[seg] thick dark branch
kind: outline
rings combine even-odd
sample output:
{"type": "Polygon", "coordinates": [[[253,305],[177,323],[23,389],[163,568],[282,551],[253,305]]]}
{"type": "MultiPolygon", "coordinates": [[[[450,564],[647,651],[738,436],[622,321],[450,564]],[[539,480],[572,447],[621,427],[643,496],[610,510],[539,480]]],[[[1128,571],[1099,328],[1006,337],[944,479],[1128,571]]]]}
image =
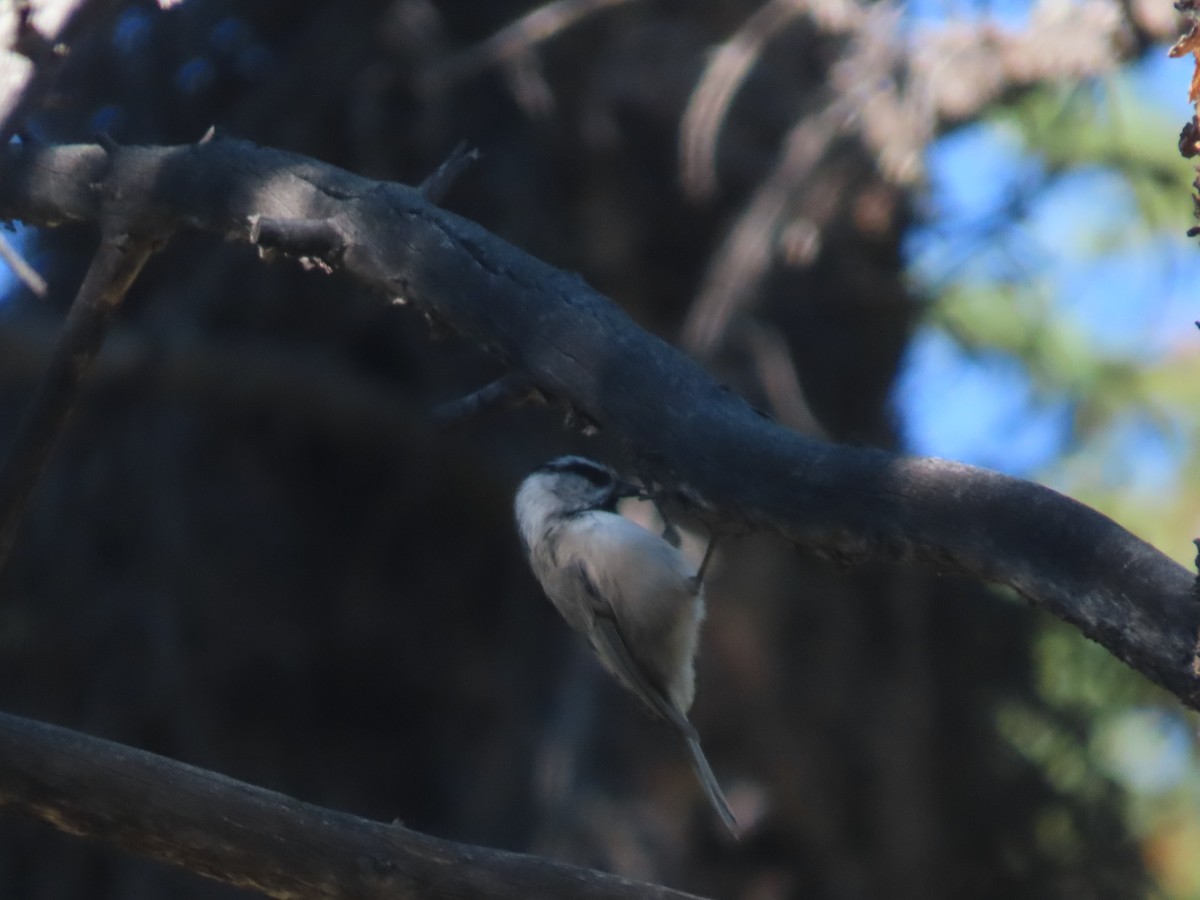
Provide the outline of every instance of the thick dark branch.
{"type": "Polygon", "coordinates": [[[555,897],[570,900],[625,898],[632,900],[689,900],[691,895],[602,873],[517,854],[464,845],[423,835],[396,824],[383,824],[315,806],[156,755],[47,724],[0,714],[0,806],[43,820],[74,835],[99,837],[126,850],[231,884],[280,898],[497,898],[555,897]]]}
{"type": "Polygon", "coordinates": [[[1037,484],[948,461],[900,457],[870,448],[836,446],[802,436],[764,419],[676,350],[637,328],[626,315],[577,277],[534,259],[468,221],[431,205],[414,188],[370,181],[305,158],[239,142],[219,141],[197,146],[119,149],[112,173],[103,173],[101,149],[87,146],[35,148],[0,155],[0,216],[41,224],[96,218],[98,201],[90,183],[102,180],[117,196],[198,228],[248,238],[251,217],[338,219],[346,228],[345,270],[391,297],[401,296],[487,349],[542,393],[568,403],[588,420],[622,435],[644,470],[665,485],[685,485],[712,517],[775,531],[799,545],[840,560],[902,559],[1003,583],[1062,618],[1195,708],[1200,702],[1192,656],[1200,615],[1190,573],[1098,512],[1037,484]]]}
{"type": "Polygon", "coordinates": [[[109,319],[156,246],[152,240],[138,239],[122,234],[103,240],[77,294],[48,367],[0,470],[0,569],[4,566],[14,543],[18,526],[30,496],[46,466],[79,396],[83,381],[100,347],[109,319]]]}

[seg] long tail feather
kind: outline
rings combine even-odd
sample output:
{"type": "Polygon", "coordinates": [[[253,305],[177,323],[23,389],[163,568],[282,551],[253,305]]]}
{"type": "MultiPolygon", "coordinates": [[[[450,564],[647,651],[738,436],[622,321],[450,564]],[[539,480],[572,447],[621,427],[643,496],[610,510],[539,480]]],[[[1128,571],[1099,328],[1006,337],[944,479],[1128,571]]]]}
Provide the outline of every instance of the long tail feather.
{"type": "Polygon", "coordinates": [[[699,741],[694,737],[687,737],[686,742],[697,777],[710,803],[724,824],[735,838],[740,838],[740,827],[728,804],[701,748],[699,741]]]}

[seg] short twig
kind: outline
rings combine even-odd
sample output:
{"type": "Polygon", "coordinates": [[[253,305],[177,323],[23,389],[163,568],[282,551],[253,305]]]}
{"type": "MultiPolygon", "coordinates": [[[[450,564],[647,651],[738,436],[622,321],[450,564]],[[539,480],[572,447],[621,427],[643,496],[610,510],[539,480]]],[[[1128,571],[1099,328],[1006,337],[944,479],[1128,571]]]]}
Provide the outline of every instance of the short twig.
{"type": "Polygon", "coordinates": [[[471,418],[476,418],[500,408],[516,406],[538,396],[538,392],[522,377],[510,373],[463,397],[436,407],[431,415],[435,425],[442,430],[448,430],[471,418]]]}
{"type": "Polygon", "coordinates": [[[83,382],[101,345],[109,320],[143,266],[156,248],[155,242],[122,237],[101,242],[73,303],[45,374],[19,428],[13,445],[0,471],[0,569],[4,566],[11,551],[23,512],[77,401],[83,382]]]}
{"type": "Polygon", "coordinates": [[[419,185],[418,190],[425,199],[432,203],[439,204],[463,172],[479,159],[479,151],[474,148],[468,149],[465,142],[460,142],[441,165],[419,185]]]}
{"type": "Polygon", "coordinates": [[[45,297],[47,290],[47,284],[45,280],[22,256],[3,235],[0,235],[0,257],[12,270],[15,276],[38,297],[45,297]]]}
{"type": "Polygon", "coordinates": [[[290,219],[261,216],[252,216],[249,239],[263,251],[277,250],[285,254],[307,260],[319,260],[329,267],[338,266],[350,241],[344,227],[336,218],[306,219],[290,219]]]}

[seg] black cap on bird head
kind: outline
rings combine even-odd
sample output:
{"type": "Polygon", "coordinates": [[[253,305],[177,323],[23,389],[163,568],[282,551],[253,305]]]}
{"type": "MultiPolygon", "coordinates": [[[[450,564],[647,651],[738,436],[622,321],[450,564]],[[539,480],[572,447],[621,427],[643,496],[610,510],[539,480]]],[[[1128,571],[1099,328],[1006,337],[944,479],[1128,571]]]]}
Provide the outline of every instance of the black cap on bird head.
{"type": "Polygon", "coordinates": [[[553,459],[539,467],[536,472],[574,476],[585,481],[601,500],[594,505],[598,508],[613,511],[620,500],[627,497],[640,496],[644,493],[640,487],[622,478],[610,467],[590,458],[574,455],[568,455],[553,459]]]}

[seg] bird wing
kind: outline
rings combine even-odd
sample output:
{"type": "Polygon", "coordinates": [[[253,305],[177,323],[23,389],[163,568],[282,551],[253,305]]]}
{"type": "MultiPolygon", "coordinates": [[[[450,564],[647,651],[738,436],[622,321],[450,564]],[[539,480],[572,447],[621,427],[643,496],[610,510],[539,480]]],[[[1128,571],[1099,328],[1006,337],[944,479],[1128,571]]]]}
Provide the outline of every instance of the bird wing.
{"type": "Polygon", "coordinates": [[[698,738],[688,737],[686,742],[691,758],[694,770],[707,798],[723,823],[735,838],[741,838],[741,828],[730,807],[702,750],[698,738]]]}
{"type": "Polygon", "coordinates": [[[583,563],[576,563],[576,573],[592,601],[592,610],[595,615],[594,626],[591,632],[594,647],[602,660],[625,685],[655,713],[673,726],[688,740],[697,739],[697,733],[684,714],[648,674],[633,654],[622,632],[610,603],[601,595],[583,563]]]}

